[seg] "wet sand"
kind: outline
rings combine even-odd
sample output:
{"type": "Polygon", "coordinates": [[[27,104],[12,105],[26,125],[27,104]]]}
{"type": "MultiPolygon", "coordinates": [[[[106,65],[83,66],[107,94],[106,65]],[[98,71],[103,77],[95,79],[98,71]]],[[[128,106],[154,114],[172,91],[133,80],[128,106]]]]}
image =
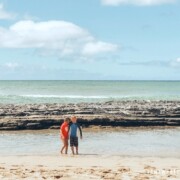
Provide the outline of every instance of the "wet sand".
{"type": "Polygon", "coordinates": [[[166,180],[180,179],[180,159],[176,158],[172,158],[144,157],[133,157],[113,156],[97,155],[85,154],[76,156],[68,155],[46,156],[8,156],[0,157],[0,179],[7,180],[20,179],[18,180],[27,179],[39,179],[37,180],[46,179],[98,179],[119,179],[126,180],[131,179],[138,180],[153,179],[151,180],[159,179],[166,180]]]}

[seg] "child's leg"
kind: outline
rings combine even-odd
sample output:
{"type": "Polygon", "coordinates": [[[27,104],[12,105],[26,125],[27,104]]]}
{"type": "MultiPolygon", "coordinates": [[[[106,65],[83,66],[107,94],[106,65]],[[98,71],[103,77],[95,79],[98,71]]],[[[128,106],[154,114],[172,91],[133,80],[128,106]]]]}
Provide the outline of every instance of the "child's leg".
{"type": "Polygon", "coordinates": [[[72,153],[74,156],[74,146],[71,146],[72,153]]]}
{"type": "Polygon", "coordinates": [[[61,154],[62,154],[65,147],[66,147],[65,144],[65,140],[63,139],[62,138],[63,146],[61,149],[61,154]]]}
{"type": "Polygon", "coordinates": [[[67,154],[68,150],[68,146],[66,146],[65,149],[65,154],[67,154]]]}
{"type": "Polygon", "coordinates": [[[74,156],[74,142],[73,137],[70,137],[70,144],[72,153],[74,156]]]}
{"type": "Polygon", "coordinates": [[[68,139],[66,139],[65,142],[65,154],[67,154],[68,150],[68,139]]]}
{"type": "Polygon", "coordinates": [[[61,149],[61,154],[63,154],[63,151],[65,147],[64,145],[61,149]]]}
{"type": "Polygon", "coordinates": [[[65,147],[64,145],[61,149],[61,154],[63,154],[63,151],[65,147]]]}
{"type": "Polygon", "coordinates": [[[74,142],[76,149],[76,153],[78,156],[78,137],[76,137],[74,142]]]}
{"type": "Polygon", "coordinates": [[[76,153],[78,156],[78,146],[76,146],[76,153]]]}

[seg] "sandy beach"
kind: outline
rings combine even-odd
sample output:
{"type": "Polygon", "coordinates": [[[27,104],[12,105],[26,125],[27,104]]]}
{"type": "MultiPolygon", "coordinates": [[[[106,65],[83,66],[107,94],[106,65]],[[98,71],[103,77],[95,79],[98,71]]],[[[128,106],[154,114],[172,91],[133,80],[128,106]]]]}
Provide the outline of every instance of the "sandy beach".
{"type": "Polygon", "coordinates": [[[121,179],[126,180],[131,179],[138,180],[153,179],[151,180],[159,179],[166,180],[180,179],[180,159],[176,158],[172,158],[144,157],[136,157],[110,156],[85,154],[83,155],[81,154],[77,156],[68,155],[46,156],[8,156],[0,157],[0,179],[8,180],[19,179],[19,180],[24,179],[83,179],[121,179]]]}
{"type": "Polygon", "coordinates": [[[61,145],[58,136],[58,131],[54,130],[32,131],[28,131],[0,132],[0,179],[5,180],[37,179],[38,180],[45,179],[49,180],[58,179],[97,179],[140,180],[148,179],[153,180],[155,179],[168,180],[180,179],[180,159],[178,148],[179,150],[179,128],[144,128],[130,128],[126,129],[96,130],[92,129],[84,130],[84,139],[80,141],[80,154],[72,156],[69,149],[69,155],[62,155],[58,152],[61,145]]]}

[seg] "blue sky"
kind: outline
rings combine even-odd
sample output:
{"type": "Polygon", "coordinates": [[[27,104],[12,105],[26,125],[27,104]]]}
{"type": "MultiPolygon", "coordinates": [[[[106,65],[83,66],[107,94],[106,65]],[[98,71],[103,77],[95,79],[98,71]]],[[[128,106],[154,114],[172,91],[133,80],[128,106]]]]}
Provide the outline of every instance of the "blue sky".
{"type": "Polygon", "coordinates": [[[180,80],[180,0],[75,0],[33,0],[29,1],[25,0],[0,0],[0,80],[23,79],[64,80],[68,79],[73,80],[132,80],[180,80]]]}

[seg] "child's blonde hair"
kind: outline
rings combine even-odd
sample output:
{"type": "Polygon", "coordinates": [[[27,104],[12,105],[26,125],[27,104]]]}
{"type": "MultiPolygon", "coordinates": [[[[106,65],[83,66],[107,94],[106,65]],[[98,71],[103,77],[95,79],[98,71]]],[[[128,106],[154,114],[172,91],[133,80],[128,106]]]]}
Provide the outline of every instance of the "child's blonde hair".
{"type": "Polygon", "coordinates": [[[72,122],[76,122],[77,121],[77,117],[73,115],[72,117],[71,115],[71,120],[72,122]]]}
{"type": "Polygon", "coordinates": [[[66,122],[70,122],[72,120],[68,117],[67,117],[63,120],[66,122]]]}

